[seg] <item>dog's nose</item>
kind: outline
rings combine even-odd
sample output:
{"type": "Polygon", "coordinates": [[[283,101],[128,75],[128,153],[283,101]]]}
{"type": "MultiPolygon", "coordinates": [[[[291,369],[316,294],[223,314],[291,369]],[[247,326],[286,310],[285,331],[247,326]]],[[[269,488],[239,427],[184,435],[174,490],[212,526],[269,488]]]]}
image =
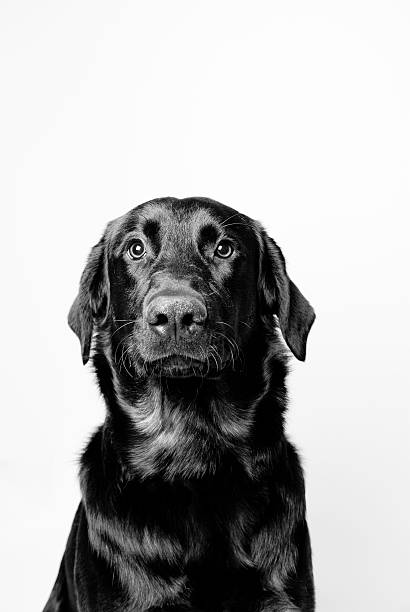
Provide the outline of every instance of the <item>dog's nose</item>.
{"type": "Polygon", "coordinates": [[[202,332],[207,315],[207,311],[204,303],[198,298],[188,295],[159,295],[152,300],[147,308],[146,319],[151,329],[163,337],[173,337],[177,342],[180,337],[194,337],[202,332]]]}

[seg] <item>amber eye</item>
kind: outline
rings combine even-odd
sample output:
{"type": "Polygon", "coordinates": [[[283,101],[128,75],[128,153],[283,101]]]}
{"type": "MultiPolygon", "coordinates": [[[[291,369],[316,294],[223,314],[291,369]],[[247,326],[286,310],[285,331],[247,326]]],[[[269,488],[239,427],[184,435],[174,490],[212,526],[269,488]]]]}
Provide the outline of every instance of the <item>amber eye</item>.
{"type": "Polygon", "coordinates": [[[215,252],[216,257],[225,258],[223,259],[229,258],[233,254],[234,250],[233,246],[231,242],[227,240],[222,240],[217,246],[215,252]]]}
{"type": "Polygon", "coordinates": [[[130,245],[128,249],[128,254],[131,259],[136,260],[141,259],[145,254],[146,253],[145,246],[142,240],[138,239],[135,239],[130,245]]]}

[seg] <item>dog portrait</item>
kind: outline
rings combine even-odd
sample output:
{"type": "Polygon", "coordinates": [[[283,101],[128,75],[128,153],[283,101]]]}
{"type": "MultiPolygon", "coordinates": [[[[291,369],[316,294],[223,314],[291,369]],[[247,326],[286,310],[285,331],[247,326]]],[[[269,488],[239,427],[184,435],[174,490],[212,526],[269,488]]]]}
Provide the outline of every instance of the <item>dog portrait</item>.
{"type": "Polygon", "coordinates": [[[202,197],[179,199],[169,197],[148,201],[108,224],[102,238],[92,249],[81,277],[79,291],[68,314],[68,323],[80,341],[82,362],[91,360],[106,408],[105,422],[95,431],[81,457],[80,477],[82,498],[75,516],[60,569],[45,612],[143,612],[147,611],[245,612],[313,612],[315,601],[309,532],[306,520],[304,478],[297,452],[287,438],[284,419],[287,406],[286,375],[290,357],[305,361],[307,340],[315,315],[312,307],[288,275],[282,251],[260,223],[221,203],[202,197]]]}
{"type": "Polygon", "coordinates": [[[409,282],[410,242],[410,3],[402,1],[307,2],[159,0],[152,2],[18,0],[0,3],[2,159],[1,440],[0,568],[3,612],[410,612],[409,568],[410,520],[409,282]]]}

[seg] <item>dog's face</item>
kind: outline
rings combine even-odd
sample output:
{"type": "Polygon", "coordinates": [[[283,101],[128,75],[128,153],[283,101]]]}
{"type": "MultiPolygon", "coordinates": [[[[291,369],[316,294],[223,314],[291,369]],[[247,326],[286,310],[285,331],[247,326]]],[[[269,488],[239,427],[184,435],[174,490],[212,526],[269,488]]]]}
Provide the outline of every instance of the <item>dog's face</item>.
{"type": "Polygon", "coordinates": [[[244,348],[263,319],[277,314],[285,341],[299,359],[304,359],[306,338],[314,318],[313,310],[286,274],[285,264],[280,250],[256,222],[230,208],[213,201],[199,198],[180,200],[165,198],[143,204],[108,225],[103,238],[93,249],[82,278],[79,294],[70,311],[69,323],[81,340],[84,363],[88,360],[93,329],[105,330],[114,367],[123,368],[129,375],[140,374],[175,377],[220,375],[225,369],[239,367],[244,359],[244,348]]]}
{"type": "Polygon", "coordinates": [[[171,202],[144,205],[130,212],[112,227],[108,264],[111,310],[114,321],[113,348],[116,359],[126,352],[127,364],[172,376],[203,375],[220,371],[229,361],[232,366],[239,358],[240,344],[251,327],[256,307],[255,299],[258,259],[258,247],[251,228],[234,211],[216,206],[197,206],[187,203],[178,204],[171,202]]]}

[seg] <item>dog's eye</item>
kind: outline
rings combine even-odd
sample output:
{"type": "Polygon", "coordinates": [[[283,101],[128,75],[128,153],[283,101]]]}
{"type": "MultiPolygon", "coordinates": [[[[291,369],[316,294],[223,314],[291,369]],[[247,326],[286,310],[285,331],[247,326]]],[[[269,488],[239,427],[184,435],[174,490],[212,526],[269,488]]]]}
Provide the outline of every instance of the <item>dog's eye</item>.
{"type": "Polygon", "coordinates": [[[135,239],[130,245],[128,249],[128,254],[131,259],[136,260],[140,259],[145,255],[146,249],[145,251],[145,246],[142,240],[138,239],[135,239]]]}
{"type": "Polygon", "coordinates": [[[226,240],[222,240],[217,246],[215,252],[216,257],[224,258],[224,259],[228,258],[232,255],[234,250],[233,246],[230,241],[226,240]]]}

